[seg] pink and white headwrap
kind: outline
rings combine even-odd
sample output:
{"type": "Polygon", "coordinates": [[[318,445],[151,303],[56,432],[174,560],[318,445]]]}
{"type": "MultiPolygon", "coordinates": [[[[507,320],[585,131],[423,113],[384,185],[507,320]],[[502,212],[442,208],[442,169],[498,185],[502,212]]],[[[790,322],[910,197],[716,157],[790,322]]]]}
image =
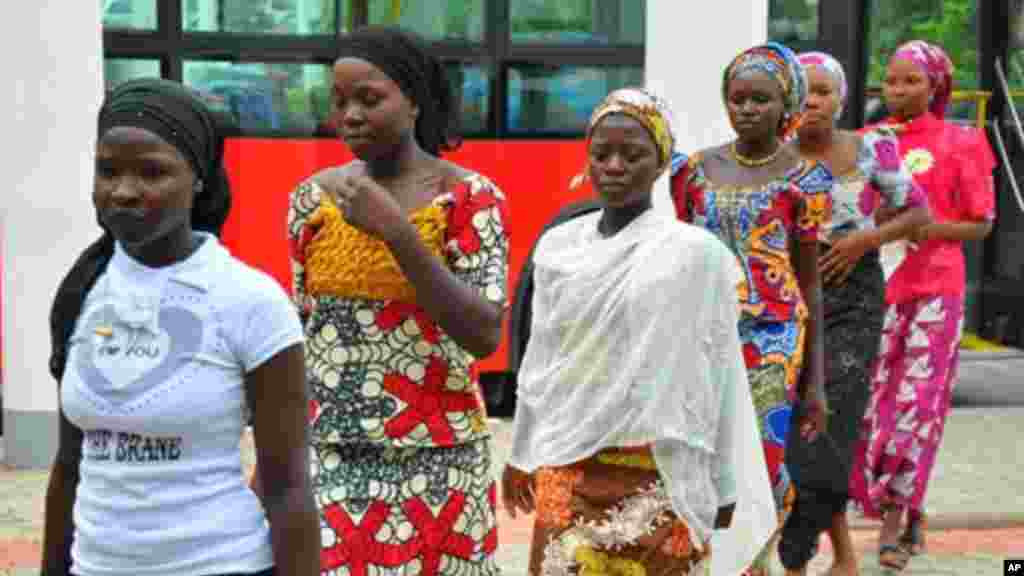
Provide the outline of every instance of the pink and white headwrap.
{"type": "Polygon", "coordinates": [[[834,115],[835,120],[839,120],[842,114],[847,101],[848,87],[843,66],[832,56],[823,52],[806,52],[798,55],[798,60],[805,70],[812,66],[818,67],[825,71],[833,81],[836,90],[839,96],[839,105],[834,115]]]}
{"type": "Polygon", "coordinates": [[[929,107],[929,111],[939,118],[944,118],[952,93],[954,67],[952,62],[944,51],[938,46],[919,40],[914,40],[901,45],[892,55],[892,59],[905,59],[917,65],[926,75],[930,82],[933,92],[929,107]]]}

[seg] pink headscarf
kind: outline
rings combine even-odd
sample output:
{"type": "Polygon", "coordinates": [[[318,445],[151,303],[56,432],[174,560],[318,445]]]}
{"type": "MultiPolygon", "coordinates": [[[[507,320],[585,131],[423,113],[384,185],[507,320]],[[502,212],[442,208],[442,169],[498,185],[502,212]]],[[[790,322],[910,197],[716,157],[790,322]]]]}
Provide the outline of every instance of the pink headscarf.
{"type": "Polygon", "coordinates": [[[943,50],[938,46],[919,40],[914,40],[901,45],[893,54],[892,59],[906,59],[918,66],[928,77],[933,90],[933,94],[928,109],[939,118],[944,118],[952,93],[953,75],[954,66],[952,62],[943,50]]]}
{"type": "Polygon", "coordinates": [[[804,66],[805,70],[812,66],[817,66],[824,70],[832,80],[839,98],[839,104],[835,112],[834,119],[838,121],[841,116],[847,101],[848,89],[848,85],[842,65],[832,56],[823,52],[806,52],[798,55],[798,61],[804,66]]]}

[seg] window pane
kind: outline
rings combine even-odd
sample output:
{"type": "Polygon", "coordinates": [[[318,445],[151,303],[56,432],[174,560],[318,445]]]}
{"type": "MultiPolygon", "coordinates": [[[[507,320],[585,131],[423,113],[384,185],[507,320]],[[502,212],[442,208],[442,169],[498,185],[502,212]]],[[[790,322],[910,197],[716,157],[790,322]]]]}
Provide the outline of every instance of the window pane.
{"type": "Polygon", "coordinates": [[[291,135],[325,135],[331,132],[327,124],[331,111],[331,72],[329,66],[308,64],[276,63],[243,64],[215,61],[186,61],[183,65],[184,83],[198,90],[213,104],[230,112],[245,133],[277,133],[291,135]]]}
{"type": "Polygon", "coordinates": [[[1008,57],[1004,70],[1018,114],[1024,117],[1024,0],[1010,0],[1010,31],[1008,57]]]}
{"type": "MultiPolygon", "coordinates": [[[[458,62],[448,62],[446,66],[448,77],[460,101],[461,108],[460,125],[461,133],[465,135],[478,135],[487,131],[491,85],[490,72],[486,69],[478,66],[468,65],[458,62]]],[[[323,125],[320,135],[325,136],[337,136],[335,127],[323,125]]],[[[332,102],[328,101],[327,106],[331,106],[332,102]]],[[[329,109],[333,113],[337,110],[329,109]]]]}
{"type": "MultiPolygon", "coordinates": [[[[954,65],[954,90],[973,90],[979,87],[978,13],[978,0],[961,0],[954,2],[939,0],[917,0],[913,2],[885,2],[876,0],[870,3],[868,47],[868,87],[879,89],[883,82],[889,57],[898,46],[909,40],[920,39],[940,45],[948,54],[954,65]]],[[[972,123],[976,121],[977,106],[973,100],[955,100],[946,114],[949,118],[972,123]]],[[[865,122],[884,118],[887,112],[880,95],[866,99],[865,122]]]]}
{"type": "Polygon", "coordinates": [[[1009,39],[1010,63],[1006,70],[1008,82],[1014,87],[1024,86],[1024,0],[1010,0],[1010,34],[1009,39]]]}
{"type": "Polygon", "coordinates": [[[586,67],[529,65],[509,69],[508,115],[507,124],[509,133],[545,132],[583,134],[592,111],[610,91],[627,86],[643,85],[643,67],[586,67]]]}
{"type": "Polygon", "coordinates": [[[155,30],[157,26],[156,0],[100,0],[104,28],[119,29],[155,30]]]}
{"type": "Polygon", "coordinates": [[[979,56],[977,19],[978,15],[978,0],[945,1],[941,0],[924,0],[892,2],[876,0],[870,3],[868,47],[869,60],[868,86],[881,86],[889,56],[901,44],[909,40],[920,39],[940,45],[948,54],[955,67],[955,89],[977,89],[979,80],[978,69],[979,56]]]}
{"type": "Polygon", "coordinates": [[[605,44],[643,44],[645,32],[646,0],[510,0],[512,42],[544,42],[578,44],[582,43],[605,44]]]}
{"type": "Polygon", "coordinates": [[[478,66],[470,66],[457,63],[451,63],[446,66],[449,79],[460,96],[462,113],[461,120],[461,129],[463,133],[468,134],[480,133],[487,130],[490,90],[490,75],[487,70],[478,66]]]}
{"type": "Polygon", "coordinates": [[[400,25],[416,32],[430,39],[445,39],[479,41],[483,35],[483,23],[484,5],[483,0],[452,0],[445,2],[434,0],[368,0],[368,20],[370,24],[385,24],[400,25]]]}
{"type": "MultiPolygon", "coordinates": [[[[335,0],[183,0],[182,5],[183,26],[186,31],[219,32],[254,34],[313,35],[335,34],[335,0]]],[[[348,22],[348,0],[342,0],[342,22],[348,22]]]]}
{"type": "Polygon", "coordinates": [[[159,60],[149,59],[108,58],[104,60],[104,81],[106,89],[109,90],[126,81],[142,78],[159,78],[161,73],[159,60]]]}
{"type": "Polygon", "coordinates": [[[819,0],[769,0],[769,10],[768,35],[770,40],[782,43],[799,52],[810,50],[814,49],[818,38],[818,8],[819,0]]]}

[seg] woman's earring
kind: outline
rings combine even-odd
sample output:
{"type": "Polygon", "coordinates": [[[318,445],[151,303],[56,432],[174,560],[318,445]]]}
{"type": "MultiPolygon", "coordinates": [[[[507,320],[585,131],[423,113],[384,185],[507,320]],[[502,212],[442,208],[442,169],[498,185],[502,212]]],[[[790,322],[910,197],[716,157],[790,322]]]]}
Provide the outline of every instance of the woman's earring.
{"type": "Polygon", "coordinates": [[[200,179],[196,179],[194,183],[193,188],[194,193],[199,194],[204,190],[204,181],[200,179]]]}

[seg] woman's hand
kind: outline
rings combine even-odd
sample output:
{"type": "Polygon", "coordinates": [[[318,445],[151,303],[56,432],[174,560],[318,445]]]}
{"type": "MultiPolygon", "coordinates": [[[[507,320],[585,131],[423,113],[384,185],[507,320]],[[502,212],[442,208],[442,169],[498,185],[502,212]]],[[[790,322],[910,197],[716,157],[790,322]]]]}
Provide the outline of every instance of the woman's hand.
{"type": "Polygon", "coordinates": [[[386,189],[365,175],[328,176],[319,183],[327,191],[344,216],[347,222],[358,229],[382,241],[387,241],[402,231],[404,227],[410,226],[397,202],[386,189]]]}
{"type": "Polygon", "coordinates": [[[842,284],[854,269],[862,257],[870,251],[878,248],[879,244],[876,230],[863,230],[847,234],[832,244],[828,252],[819,258],[819,263],[822,279],[826,285],[842,284]]]}
{"type": "Polygon", "coordinates": [[[502,478],[502,499],[505,508],[512,518],[516,518],[518,509],[525,514],[532,514],[535,508],[535,498],[534,479],[533,475],[529,474],[510,465],[506,465],[502,478]]]}
{"type": "Polygon", "coordinates": [[[727,529],[731,526],[736,506],[735,504],[731,504],[717,508],[716,518],[714,524],[714,529],[727,529]]]}
{"type": "Polygon", "coordinates": [[[801,402],[801,417],[799,421],[799,432],[804,440],[808,442],[813,442],[819,434],[827,431],[829,409],[824,398],[819,399],[815,394],[801,402]]]}

